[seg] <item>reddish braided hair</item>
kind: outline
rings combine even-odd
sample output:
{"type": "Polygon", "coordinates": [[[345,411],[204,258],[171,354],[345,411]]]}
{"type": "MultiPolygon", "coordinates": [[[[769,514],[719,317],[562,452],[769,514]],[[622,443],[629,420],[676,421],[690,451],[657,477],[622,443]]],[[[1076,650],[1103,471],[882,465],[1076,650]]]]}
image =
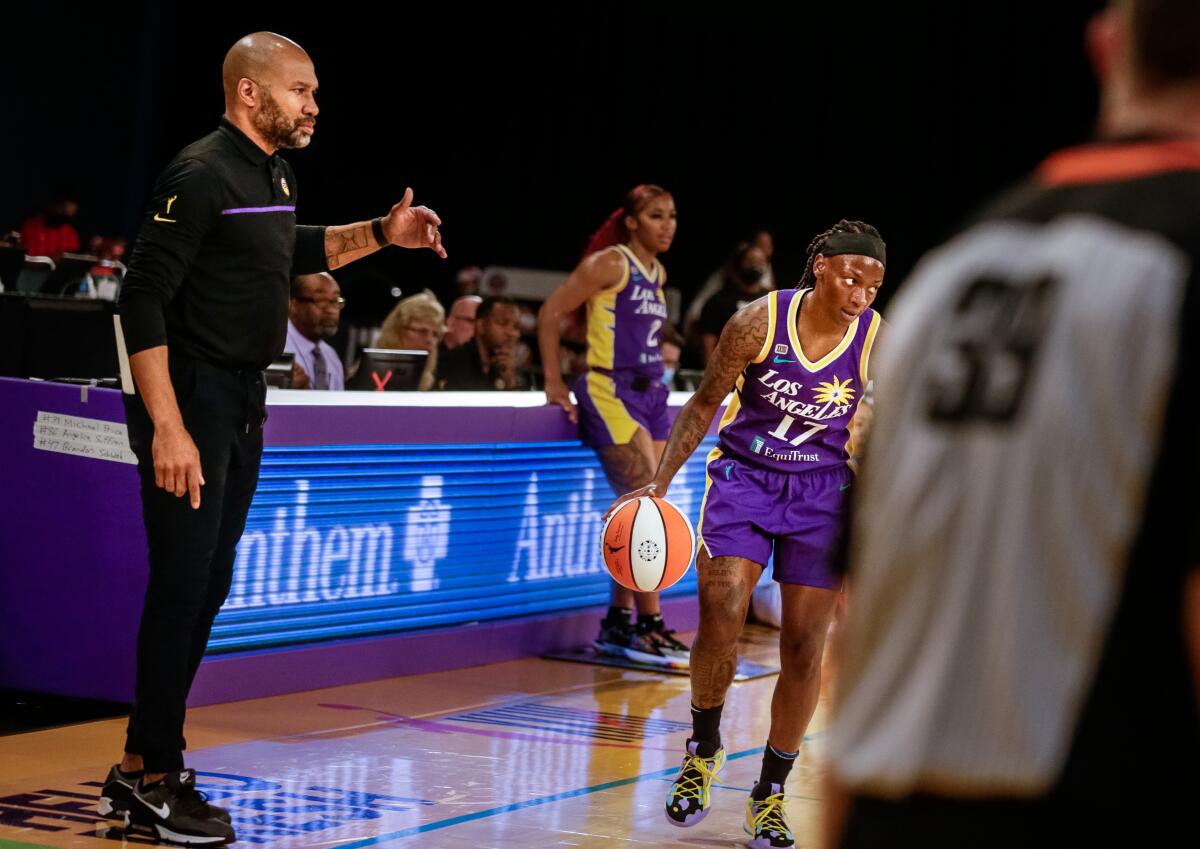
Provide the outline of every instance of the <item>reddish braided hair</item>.
{"type": "Polygon", "coordinates": [[[661,196],[669,196],[669,192],[659,186],[651,184],[642,184],[635,187],[626,195],[623,205],[611,213],[601,226],[591,236],[583,254],[584,258],[607,247],[628,242],[630,234],[624,223],[625,216],[634,217],[652,201],[661,196]]]}

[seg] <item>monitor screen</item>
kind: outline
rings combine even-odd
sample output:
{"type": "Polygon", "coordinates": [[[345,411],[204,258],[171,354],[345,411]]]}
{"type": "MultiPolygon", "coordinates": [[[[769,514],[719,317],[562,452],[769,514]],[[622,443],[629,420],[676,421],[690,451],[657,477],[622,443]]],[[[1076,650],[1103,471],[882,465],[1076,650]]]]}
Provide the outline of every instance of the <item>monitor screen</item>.
{"type": "Polygon", "coordinates": [[[265,380],[268,386],[285,389],[292,388],[294,353],[284,352],[277,357],[268,366],[264,373],[265,380]]]}
{"type": "Polygon", "coordinates": [[[422,372],[428,356],[427,351],[364,348],[357,372],[346,384],[346,390],[385,391],[409,391],[418,389],[422,372]]]}

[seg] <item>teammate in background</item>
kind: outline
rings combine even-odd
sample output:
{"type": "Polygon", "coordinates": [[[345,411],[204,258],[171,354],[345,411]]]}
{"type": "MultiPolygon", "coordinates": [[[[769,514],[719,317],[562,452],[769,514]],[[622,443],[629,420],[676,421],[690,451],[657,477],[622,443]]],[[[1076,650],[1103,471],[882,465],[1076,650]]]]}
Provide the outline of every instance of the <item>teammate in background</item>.
{"type": "Polygon", "coordinates": [[[919,265],[897,301],[878,387],[876,420],[855,501],[848,569],[854,596],[843,629],[825,804],[827,847],[1186,846],[1194,841],[1200,755],[1200,550],[1195,403],[1200,387],[1197,327],[1200,317],[1200,5],[1193,0],[1120,0],[1092,21],[1087,38],[1101,85],[1100,142],[1054,153],[1024,182],[919,265]]]}
{"type": "Polygon", "coordinates": [[[853,473],[848,466],[849,427],[868,380],[869,361],[882,319],[870,306],[883,280],[886,262],[885,246],[874,226],[844,219],[809,243],[806,269],[798,289],[771,292],[736,313],[726,325],[698,390],[678,415],[652,483],[618,500],[649,494],[665,496],[674,475],[699,444],[727,393],[736,392],[721,421],[718,446],[709,454],[705,495],[698,532],[700,623],[691,658],[693,732],[682,765],[666,799],[666,816],[674,826],[694,826],[708,813],[711,783],[725,761],[719,727],[723,704],[737,664],[737,644],[753,590],[771,554],[782,597],[781,670],[771,705],[771,724],[760,775],[747,802],[745,826],[752,849],[794,846],[794,839],[784,817],[783,788],[820,695],[822,652],[842,583],[829,562],[839,535],[853,473]]]}
{"type": "MultiPolygon", "coordinates": [[[[545,387],[548,403],[561,405],[572,421],[578,421],[581,441],[594,448],[615,494],[648,484],[660,457],[669,427],[660,338],[668,313],[663,291],[667,273],[656,257],[670,247],[676,231],[676,211],[672,195],[656,185],[640,185],[630,191],[623,203],[592,236],[583,260],[571,275],[545,302],[538,314],[538,338],[542,362],[546,364],[545,387]],[[588,369],[571,387],[579,404],[578,410],[571,402],[567,385],[552,365],[560,362],[560,322],[583,303],[587,303],[588,369]]],[[[687,661],[688,650],[663,623],[658,593],[635,593],[613,582],[610,609],[602,621],[595,644],[598,651],[658,665],[672,665],[687,661]],[[629,621],[635,602],[638,612],[636,627],[629,621]]]]}

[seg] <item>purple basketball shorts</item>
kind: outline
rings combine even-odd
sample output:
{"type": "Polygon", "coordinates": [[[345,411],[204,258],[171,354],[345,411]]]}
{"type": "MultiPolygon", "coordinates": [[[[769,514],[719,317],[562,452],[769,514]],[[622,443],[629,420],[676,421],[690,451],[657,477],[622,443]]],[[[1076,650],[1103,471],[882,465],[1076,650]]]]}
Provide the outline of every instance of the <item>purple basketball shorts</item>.
{"type": "Polygon", "coordinates": [[[644,428],[654,441],[665,440],[669,434],[671,424],[667,410],[668,387],[660,380],[623,371],[607,373],[592,370],[578,377],[571,386],[577,401],[580,440],[586,445],[596,448],[629,443],[639,427],[644,428]]]}
{"type": "Polygon", "coordinates": [[[707,467],[707,482],[698,535],[710,557],[733,556],[742,557],[764,566],[774,552],[774,581],[830,589],[840,589],[841,578],[830,570],[830,558],[841,531],[845,507],[854,475],[846,465],[797,473],[769,471],[740,461],[717,450],[710,457],[707,467]]]}

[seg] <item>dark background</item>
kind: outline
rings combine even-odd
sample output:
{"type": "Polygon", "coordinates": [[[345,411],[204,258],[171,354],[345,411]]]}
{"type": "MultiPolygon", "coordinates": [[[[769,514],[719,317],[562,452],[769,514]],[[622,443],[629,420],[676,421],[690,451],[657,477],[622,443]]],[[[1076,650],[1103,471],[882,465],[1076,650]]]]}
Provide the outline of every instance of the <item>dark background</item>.
{"type": "Polygon", "coordinates": [[[889,295],[918,256],[989,195],[1033,166],[1051,149],[1087,139],[1094,120],[1096,92],[1083,46],[1083,25],[1101,3],[1059,0],[1042,3],[685,3],[433,4],[101,4],[6,12],[0,64],[17,109],[3,117],[0,228],[17,227],[57,184],[73,185],[81,196],[80,233],[134,236],[154,176],[179,148],[212,129],[223,110],[219,66],[228,47],[244,33],[267,28],[296,39],[313,57],[320,82],[318,132],[308,150],[286,153],[298,172],[301,223],[344,223],[385,213],[407,186],[442,215],[450,261],[394,250],[365,261],[409,292],[428,284],[444,292],[457,268],[468,263],[568,269],[576,262],[589,234],[636,182],[656,182],[673,191],[681,216],[676,244],[664,258],[673,283],[690,295],[743,235],[762,225],[775,232],[779,281],[790,285],[799,276],[810,237],[843,216],[878,225],[889,245],[889,295]]]}

